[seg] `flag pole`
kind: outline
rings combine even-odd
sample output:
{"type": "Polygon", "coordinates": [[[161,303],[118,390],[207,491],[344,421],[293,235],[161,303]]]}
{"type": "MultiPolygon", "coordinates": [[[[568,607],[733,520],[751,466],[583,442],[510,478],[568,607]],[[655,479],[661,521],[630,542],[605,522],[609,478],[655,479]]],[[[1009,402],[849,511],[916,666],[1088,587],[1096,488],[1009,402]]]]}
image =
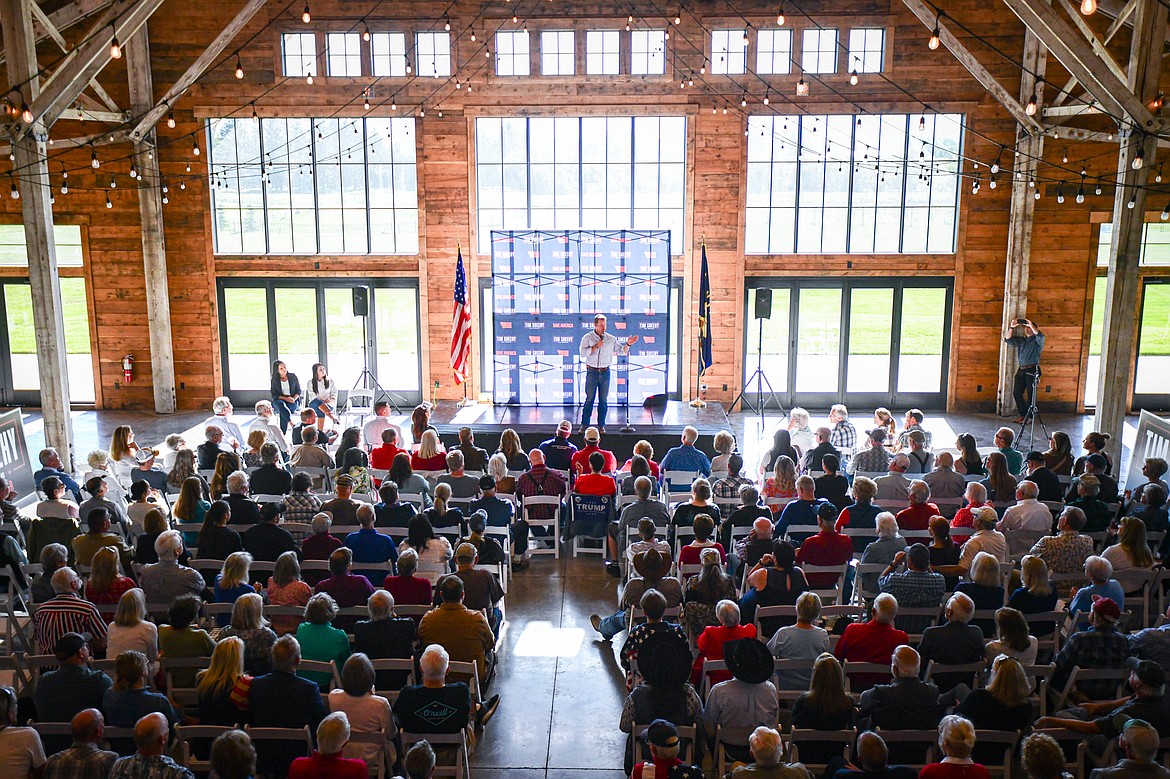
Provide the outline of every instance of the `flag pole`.
{"type": "MultiPolygon", "coordinates": [[[[697,339],[698,348],[696,354],[696,366],[697,370],[696,375],[696,391],[694,399],[688,404],[693,408],[705,408],[707,404],[701,397],[701,387],[703,367],[702,339],[703,337],[701,327],[697,332],[697,339]]],[[[705,253],[705,234],[700,239],[701,253],[705,253]]],[[[702,313],[703,301],[700,299],[700,311],[702,313]]],[[[700,312],[700,319],[702,315],[700,312]]]]}
{"type": "MultiPolygon", "coordinates": [[[[470,376],[472,367],[472,361],[468,360],[466,366],[467,370],[461,383],[463,391],[463,400],[458,403],[458,408],[464,408],[471,405],[474,405],[474,401],[470,400],[468,396],[468,384],[470,380],[470,376]]],[[[457,256],[461,251],[461,241],[457,239],[457,256]]],[[[467,294],[469,286],[465,280],[465,295],[467,294]]]]}

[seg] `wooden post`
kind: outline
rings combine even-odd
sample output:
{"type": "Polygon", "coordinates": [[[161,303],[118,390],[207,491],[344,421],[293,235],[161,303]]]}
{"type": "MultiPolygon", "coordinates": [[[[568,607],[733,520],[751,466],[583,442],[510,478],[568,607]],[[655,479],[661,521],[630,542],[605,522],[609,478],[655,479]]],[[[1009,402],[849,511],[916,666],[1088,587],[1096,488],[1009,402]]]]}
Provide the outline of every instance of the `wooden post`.
{"type": "MultiPolygon", "coordinates": [[[[66,471],[71,470],[73,461],[72,433],[69,404],[70,395],[63,322],[61,292],[53,227],[50,185],[46,150],[47,130],[43,124],[38,124],[11,146],[18,177],[27,249],[42,412],[46,445],[58,450],[66,471]]],[[[22,98],[30,103],[39,91],[38,70],[32,23],[26,4],[29,0],[0,0],[0,10],[10,81],[24,85],[22,98]]]]}
{"type": "MultiPolygon", "coordinates": [[[[160,171],[154,129],[149,129],[134,145],[135,168],[139,171],[138,188],[149,335],[151,347],[151,367],[156,413],[170,414],[176,411],[176,382],[174,364],[160,171]]],[[[132,114],[137,116],[153,107],[153,93],[147,26],[142,25],[127,44],[126,56],[132,114]]]]}
{"type": "MultiPolygon", "coordinates": [[[[1017,317],[1026,315],[1027,308],[1031,243],[1035,202],[1029,181],[1034,181],[1038,163],[1043,153],[1043,134],[1028,132],[1019,143],[1019,158],[1006,160],[1014,170],[1012,183],[1006,268],[1005,269],[1002,332],[1007,332],[1009,323],[1017,317]]],[[[1046,50],[1031,30],[1025,32],[1022,78],[1020,88],[1020,102],[1026,104],[1035,94],[1038,108],[1042,102],[1043,76],[1046,64],[1046,50]]],[[[1016,411],[1012,395],[1014,375],[1017,367],[1016,350],[1001,339],[1000,346],[997,410],[1000,415],[1015,415],[1016,411]]]]}
{"type": "MultiPolygon", "coordinates": [[[[1139,286],[1138,270],[1144,221],[1145,188],[1157,148],[1156,138],[1135,131],[1122,142],[1118,160],[1118,185],[1114,200],[1112,237],[1110,247],[1104,323],[1094,428],[1109,435],[1120,447],[1125,418],[1133,385],[1133,364],[1137,329],[1139,286]],[[1132,169],[1132,161],[1140,150],[1146,163],[1138,170],[1132,169]]],[[[1156,0],[1140,0],[1135,16],[1128,72],[1128,86],[1144,104],[1156,97],[1161,68],[1161,59],[1167,21],[1167,9],[1156,0]]]]}

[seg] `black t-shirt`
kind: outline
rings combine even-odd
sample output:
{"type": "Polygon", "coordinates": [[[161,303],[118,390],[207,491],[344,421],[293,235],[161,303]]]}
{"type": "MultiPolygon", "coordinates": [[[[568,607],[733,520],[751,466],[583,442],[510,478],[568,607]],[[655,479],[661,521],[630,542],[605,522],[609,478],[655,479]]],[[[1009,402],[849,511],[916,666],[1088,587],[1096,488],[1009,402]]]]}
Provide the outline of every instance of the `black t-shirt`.
{"type": "Polygon", "coordinates": [[[168,474],[158,468],[154,468],[144,471],[136,467],[131,473],[131,478],[132,482],[145,481],[154,489],[162,493],[167,491],[168,474]]]}
{"type": "Polygon", "coordinates": [[[985,689],[978,689],[972,691],[963,701],[956,711],[971,721],[977,729],[1000,730],[1023,730],[1033,721],[1031,701],[1027,701],[1018,706],[1010,707],[1004,705],[985,689]]]}
{"type": "Polygon", "coordinates": [[[458,682],[446,685],[442,688],[428,688],[421,685],[408,685],[402,689],[393,708],[402,730],[412,733],[457,733],[468,725],[471,709],[471,700],[469,688],[466,683],[458,682]]]}
{"type": "Polygon", "coordinates": [[[407,528],[411,519],[417,512],[413,504],[407,503],[399,503],[391,505],[379,503],[374,505],[375,515],[375,527],[398,527],[407,528]]]}

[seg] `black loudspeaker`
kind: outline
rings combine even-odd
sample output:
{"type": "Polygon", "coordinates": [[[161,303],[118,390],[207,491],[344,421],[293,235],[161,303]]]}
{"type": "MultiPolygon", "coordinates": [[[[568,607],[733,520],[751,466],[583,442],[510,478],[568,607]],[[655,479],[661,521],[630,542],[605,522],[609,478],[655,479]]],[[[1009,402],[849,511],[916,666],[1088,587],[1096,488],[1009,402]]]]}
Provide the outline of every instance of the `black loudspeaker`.
{"type": "Polygon", "coordinates": [[[772,289],[762,288],[756,290],[754,318],[767,320],[771,318],[772,312],[772,289]]]}
{"type": "Polygon", "coordinates": [[[647,396],[643,401],[643,407],[647,409],[658,409],[665,408],[669,397],[664,393],[647,396]]]}
{"type": "Polygon", "coordinates": [[[355,317],[365,317],[369,315],[368,289],[364,287],[357,287],[352,290],[353,294],[353,312],[355,317]]]}

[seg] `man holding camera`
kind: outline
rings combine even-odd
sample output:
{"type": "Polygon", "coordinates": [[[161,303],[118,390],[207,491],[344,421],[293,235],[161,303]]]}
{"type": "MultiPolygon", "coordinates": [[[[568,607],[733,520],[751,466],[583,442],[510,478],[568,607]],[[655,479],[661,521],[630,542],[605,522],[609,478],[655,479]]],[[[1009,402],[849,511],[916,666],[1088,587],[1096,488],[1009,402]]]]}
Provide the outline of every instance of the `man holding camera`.
{"type": "Polygon", "coordinates": [[[1016,318],[1011,321],[1009,330],[1004,337],[1004,341],[1016,348],[1018,365],[1014,380],[1013,395],[1019,414],[1014,422],[1021,423],[1030,417],[1029,413],[1033,400],[1030,394],[1040,372],[1040,360],[1046,337],[1030,319],[1016,318]],[[1022,329],[1023,335],[1017,333],[1022,329]]]}

